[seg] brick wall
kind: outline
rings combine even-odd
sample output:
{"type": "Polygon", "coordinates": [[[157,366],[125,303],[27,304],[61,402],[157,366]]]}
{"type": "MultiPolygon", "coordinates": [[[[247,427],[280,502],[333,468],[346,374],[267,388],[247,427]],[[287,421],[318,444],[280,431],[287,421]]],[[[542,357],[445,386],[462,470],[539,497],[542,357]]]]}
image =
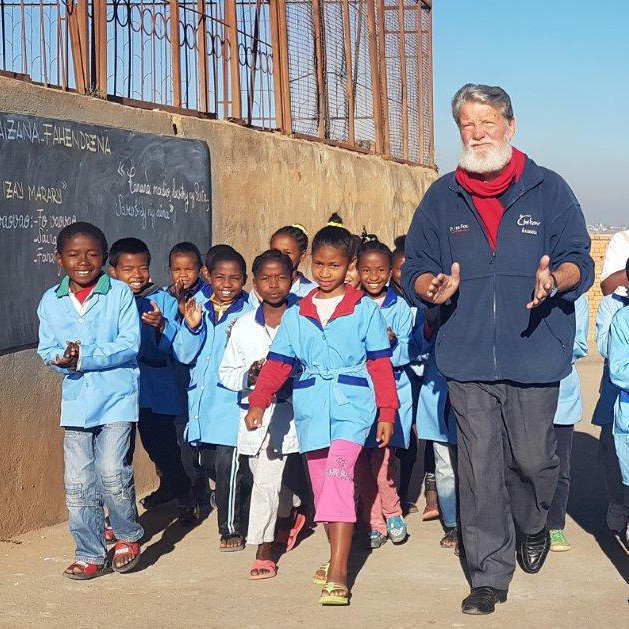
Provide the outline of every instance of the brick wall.
{"type": "Polygon", "coordinates": [[[587,295],[590,309],[590,319],[589,338],[593,341],[595,333],[595,325],[596,311],[602,298],[600,286],[600,276],[603,262],[608,245],[611,238],[611,234],[591,234],[592,245],[591,248],[591,255],[595,263],[596,271],[596,278],[594,284],[587,295]]]}

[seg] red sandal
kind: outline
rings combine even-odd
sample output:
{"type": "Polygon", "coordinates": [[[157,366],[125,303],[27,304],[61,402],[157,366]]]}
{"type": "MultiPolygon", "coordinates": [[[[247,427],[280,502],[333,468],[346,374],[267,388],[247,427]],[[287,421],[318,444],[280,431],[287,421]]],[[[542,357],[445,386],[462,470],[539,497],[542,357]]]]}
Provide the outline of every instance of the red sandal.
{"type": "Polygon", "coordinates": [[[66,578],[77,580],[88,580],[106,574],[107,570],[107,566],[104,564],[95,564],[83,561],[76,561],[67,568],[66,569],[63,574],[66,578]],[[80,568],[81,572],[75,572],[75,568],[80,568]]]}
{"type": "Polygon", "coordinates": [[[106,544],[111,544],[116,543],[117,539],[114,532],[112,527],[107,525],[105,527],[105,536],[106,544]]]}
{"type": "Polygon", "coordinates": [[[130,571],[138,564],[140,557],[140,544],[137,542],[133,542],[117,541],[114,548],[114,555],[112,565],[113,570],[119,573],[124,573],[130,571]],[[131,561],[123,565],[119,566],[116,563],[116,559],[119,559],[123,557],[130,557],[131,561]]]}

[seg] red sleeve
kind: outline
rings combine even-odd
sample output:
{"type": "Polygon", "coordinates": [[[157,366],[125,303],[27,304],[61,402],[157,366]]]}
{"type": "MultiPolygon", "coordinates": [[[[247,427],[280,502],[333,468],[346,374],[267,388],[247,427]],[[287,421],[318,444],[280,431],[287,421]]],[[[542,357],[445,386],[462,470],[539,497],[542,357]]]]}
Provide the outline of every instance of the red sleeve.
{"type": "Polygon", "coordinates": [[[380,411],[378,421],[389,423],[395,423],[396,410],[400,407],[398,398],[394,375],[390,358],[385,356],[379,358],[367,360],[367,368],[374,384],[376,401],[376,405],[380,411]]]}
{"type": "Polygon", "coordinates": [[[250,408],[260,408],[265,409],[269,407],[275,394],[280,390],[290,375],[292,370],[292,365],[286,362],[283,362],[272,359],[267,359],[261,370],[256,383],[254,391],[249,397],[249,404],[250,408]]]}

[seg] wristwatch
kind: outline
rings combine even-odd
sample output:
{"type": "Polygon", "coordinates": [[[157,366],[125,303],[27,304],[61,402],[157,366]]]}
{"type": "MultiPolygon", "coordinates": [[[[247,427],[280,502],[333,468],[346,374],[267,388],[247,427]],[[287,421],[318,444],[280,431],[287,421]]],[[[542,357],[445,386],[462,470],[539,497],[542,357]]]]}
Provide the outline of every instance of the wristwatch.
{"type": "Polygon", "coordinates": [[[558,292],[558,283],[556,277],[552,272],[551,274],[551,278],[552,276],[554,286],[548,296],[550,298],[555,297],[558,292]]]}

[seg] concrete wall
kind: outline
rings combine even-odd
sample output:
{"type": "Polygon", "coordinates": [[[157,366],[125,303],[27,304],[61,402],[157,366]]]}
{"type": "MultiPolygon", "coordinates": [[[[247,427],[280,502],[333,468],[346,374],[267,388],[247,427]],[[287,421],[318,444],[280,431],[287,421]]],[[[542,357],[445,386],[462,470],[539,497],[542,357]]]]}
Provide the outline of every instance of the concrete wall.
{"type": "MultiPolygon", "coordinates": [[[[230,243],[242,252],[250,264],[254,255],[267,247],[269,235],[279,226],[296,222],[305,224],[311,235],[337,210],[351,230],[359,231],[363,224],[387,242],[407,230],[413,211],[436,174],[433,170],[393,163],[377,158],[266,132],[259,132],[228,123],[131,108],[0,77],[0,111],[34,115],[107,125],[138,131],[206,140],[211,153],[213,241],[230,243]]],[[[0,539],[40,526],[57,522],[65,517],[62,480],[61,431],[58,427],[59,378],[43,367],[32,349],[0,357],[0,440],[4,450],[0,465],[0,539]]],[[[139,494],[155,481],[153,470],[141,451],[135,461],[139,494]]]]}

